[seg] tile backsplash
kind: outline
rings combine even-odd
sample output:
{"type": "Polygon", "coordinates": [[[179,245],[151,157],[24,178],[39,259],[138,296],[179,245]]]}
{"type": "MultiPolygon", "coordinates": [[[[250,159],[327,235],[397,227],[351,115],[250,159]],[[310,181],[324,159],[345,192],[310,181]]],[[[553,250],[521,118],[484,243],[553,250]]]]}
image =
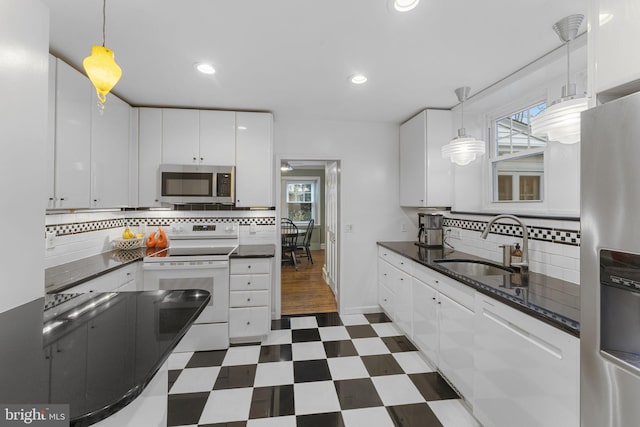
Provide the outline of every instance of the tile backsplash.
{"type": "MultiPolygon", "coordinates": [[[[530,271],[537,272],[578,284],[580,283],[580,221],[574,221],[543,219],[535,219],[523,218],[527,226],[529,239],[529,257],[530,271]]],[[[444,232],[448,234],[447,241],[457,250],[490,259],[496,262],[502,263],[502,249],[500,245],[519,243],[522,247],[522,226],[509,220],[499,220],[493,224],[491,231],[486,240],[481,238],[481,234],[492,217],[454,214],[447,214],[443,223],[444,232]]]]}
{"type": "Polygon", "coordinates": [[[148,229],[177,222],[239,222],[240,244],[275,244],[276,222],[275,211],[269,211],[121,211],[91,212],[72,214],[52,214],[46,216],[45,235],[55,235],[53,247],[45,249],[45,268],[65,263],[111,250],[113,240],[121,237],[124,227],[130,227],[134,233],[147,233],[148,229]],[[250,224],[256,224],[255,232],[250,231],[250,224]]]}

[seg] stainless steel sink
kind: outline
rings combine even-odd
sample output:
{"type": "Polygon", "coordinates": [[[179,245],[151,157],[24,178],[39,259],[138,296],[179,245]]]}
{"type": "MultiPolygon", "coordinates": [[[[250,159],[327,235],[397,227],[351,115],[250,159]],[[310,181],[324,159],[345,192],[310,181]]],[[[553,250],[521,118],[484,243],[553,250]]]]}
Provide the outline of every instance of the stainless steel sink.
{"type": "Polygon", "coordinates": [[[474,260],[454,259],[443,259],[441,260],[435,260],[435,262],[452,271],[459,274],[469,276],[507,275],[514,273],[512,269],[494,263],[474,260]]]}

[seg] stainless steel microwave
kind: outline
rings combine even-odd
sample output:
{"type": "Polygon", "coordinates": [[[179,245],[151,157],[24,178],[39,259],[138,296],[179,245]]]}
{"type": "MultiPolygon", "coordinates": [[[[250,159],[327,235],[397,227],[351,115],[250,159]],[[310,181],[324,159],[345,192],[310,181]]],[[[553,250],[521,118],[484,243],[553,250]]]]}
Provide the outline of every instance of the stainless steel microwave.
{"type": "Polygon", "coordinates": [[[216,203],[225,204],[234,204],[234,181],[235,167],[231,166],[187,165],[164,164],[159,166],[159,200],[164,203],[179,204],[212,204],[216,203]]]}

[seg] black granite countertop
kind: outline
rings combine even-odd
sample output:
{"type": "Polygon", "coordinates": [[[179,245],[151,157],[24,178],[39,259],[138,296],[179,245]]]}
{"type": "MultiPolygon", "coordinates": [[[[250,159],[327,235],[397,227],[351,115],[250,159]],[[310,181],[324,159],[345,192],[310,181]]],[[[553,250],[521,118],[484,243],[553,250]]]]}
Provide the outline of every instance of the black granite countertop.
{"type": "Polygon", "coordinates": [[[140,260],[145,256],[146,248],[141,248],[132,250],[114,250],[45,269],[45,293],[49,294],[59,292],[88,281],[122,267],[127,264],[140,260]]]}
{"type": "Polygon", "coordinates": [[[261,244],[259,245],[239,245],[237,249],[231,254],[230,258],[271,258],[275,256],[276,245],[272,244],[261,244]]]}
{"type": "MultiPolygon", "coordinates": [[[[120,268],[130,263],[142,260],[147,252],[146,248],[131,250],[114,250],[56,266],[45,269],[45,293],[52,294],[63,291],[120,268]]],[[[260,244],[258,245],[241,245],[231,254],[230,258],[271,258],[275,256],[276,244],[260,244]]]]}
{"type": "Polygon", "coordinates": [[[446,268],[446,263],[440,264],[433,262],[438,259],[471,259],[484,261],[488,260],[472,255],[450,249],[430,249],[418,246],[413,242],[378,242],[379,245],[472,287],[478,291],[579,338],[580,300],[580,286],[572,283],[537,273],[530,272],[526,278],[518,273],[503,275],[481,276],[465,276],[452,271],[446,268]]]}
{"type": "Polygon", "coordinates": [[[0,314],[0,391],[0,402],[20,404],[31,403],[54,404],[69,404],[71,426],[83,426],[92,424],[113,414],[135,399],[151,380],[210,299],[210,293],[200,290],[168,291],[49,295],[0,314]]]}

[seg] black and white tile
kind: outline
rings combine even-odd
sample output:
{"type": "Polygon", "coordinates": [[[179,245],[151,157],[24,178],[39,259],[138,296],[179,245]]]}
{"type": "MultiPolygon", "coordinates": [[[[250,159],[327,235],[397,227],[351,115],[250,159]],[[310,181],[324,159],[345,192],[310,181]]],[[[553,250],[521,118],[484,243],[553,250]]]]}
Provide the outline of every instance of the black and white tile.
{"type": "MultiPolygon", "coordinates": [[[[561,229],[538,226],[527,226],[528,234],[529,239],[573,246],[580,246],[580,230],[561,229]]],[[[481,232],[486,228],[488,221],[465,219],[444,218],[443,223],[443,228],[457,228],[481,232]]],[[[522,237],[523,231],[521,226],[510,222],[502,222],[498,221],[492,225],[490,233],[507,236],[522,237]]]]}
{"type": "Polygon", "coordinates": [[[473,427],[480,426],[463,405],[461,399],[445,380],[426,363],[413,345],[384,314],[350,315],[341,316],[336,313],[286,317],[272,323],[272,331],[263,342],[251,345],[233,346],[227,350],[189,353],[173,353],[169,360],[168,426],[233,427],[362,427],[411,427],[416,426],[473,427]]]}

